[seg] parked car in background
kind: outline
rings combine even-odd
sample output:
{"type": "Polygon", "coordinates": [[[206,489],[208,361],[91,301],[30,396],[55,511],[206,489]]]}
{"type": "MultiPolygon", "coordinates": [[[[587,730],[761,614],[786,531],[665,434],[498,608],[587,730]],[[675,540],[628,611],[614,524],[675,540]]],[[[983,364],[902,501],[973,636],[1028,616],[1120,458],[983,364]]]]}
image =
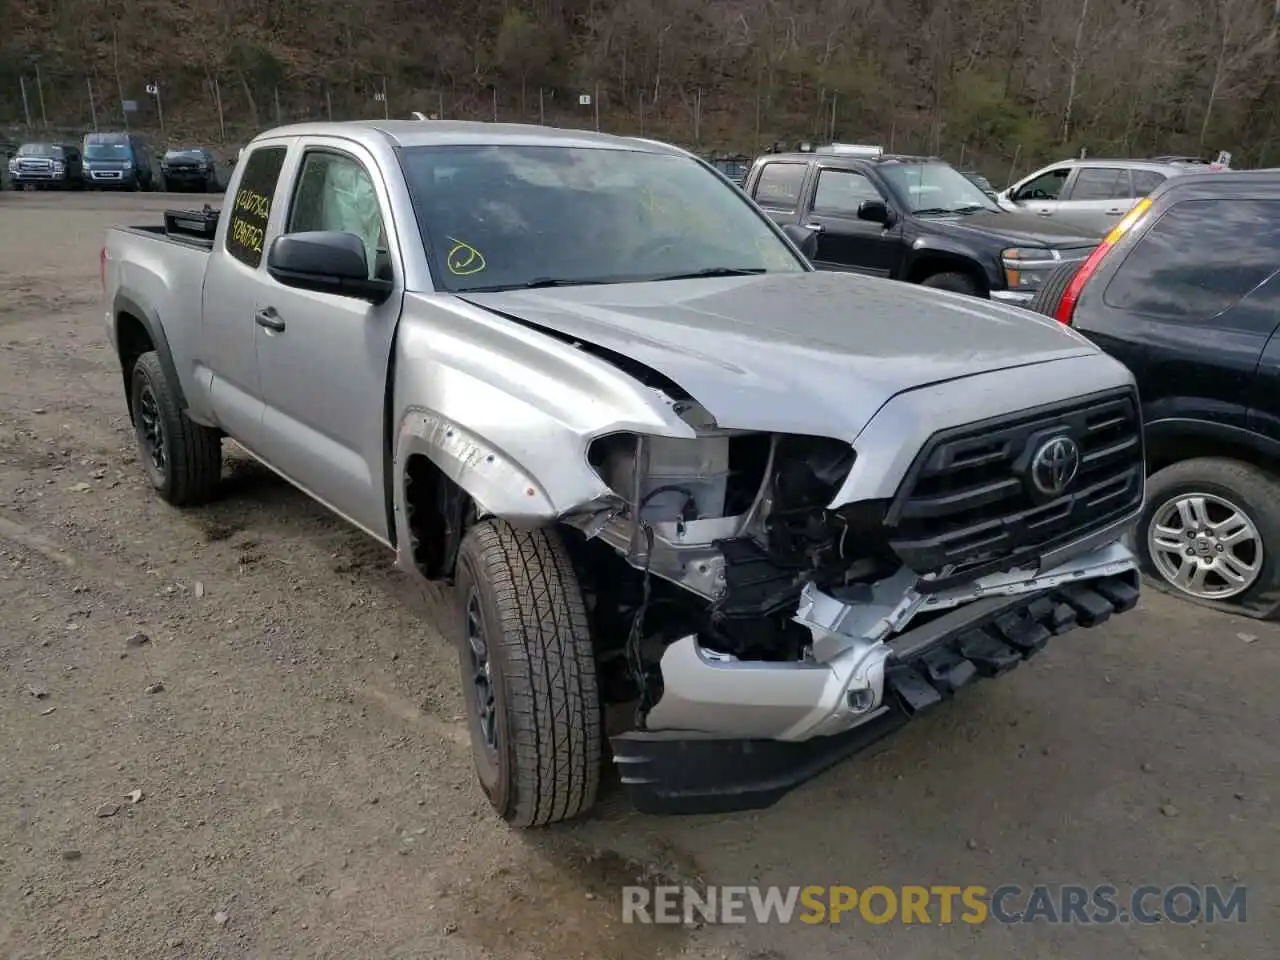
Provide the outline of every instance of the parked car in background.
{"type": "Polygon", "coordinates": [[[999,202],[1008,210],[1026,212],[1079,229],[1085,229],[1102,234],[1114,227],[1139,199],[1148,195],[1167,180],[1181,175],[1221,169],[1221,165],[1192,158],[1168,157],[1145,160],[1107,159],[1064,160],[1039,169],[1000,193],[999,202]]]}
{"type": "Polygon", "coordinates": [[[1042,221],[1033,216],[1005,211],[973,182],[941,159],[885,154],[880,148],[838,144],[803,153],[764,155],[756,160],[744,188],[779,225],[804,228],[812,232],[812,260],[821,269],[844,270],[895,279],[1007,302],[1028,303],[1047,275],[1063,261],[1084,261],[1101,236],[1042,221]]]}
{"type": "Polygon", "coordinates": [[[977,186],[989,197],[994,200],[998,200],[998,193],[988,179],[981,174],[975,171],[961,171],[965,177],[966,177],[977,186]]]}
{"type": "Polygon", "coordinates": [[[8,174],[15,190],[36,189],[79,189],[83,186],[81,154],[77,147],[65,144],[46,142],[30,142],[19,145],[15,156],[8,161],[8,174]]]}
{"type": "Polygon", "coordinates": [[[1031,306],[1079,331],[1129,367],[1137,378],[1145,423],[1148,480],[1145,507],[1136,539],[1145,570],[1168,590],[1200,602],[1239,612],[1273,616],[1280,610],[1280,336],[1280,170],[1175,176],[1134,207],[1083,266],[1065,268],[1051,277],[1031,306]]]}
{"type": "Polygon", "coordinates": [[[161,159],[161,185],[164,190],[188,190],[192,189],[210,192],[216,191],[218,183],[215,157],[208,149],[196,147],[169,149],[161,159]]]}
{"type": "Polygon", "coordinates": [[[743,185],[751,167],[751,158],[744,155],[715,155],[707,159],[714,167],[732,182],[739,186],[743,185]]]}
{"type": "Polygon", "coordinates": [[[112,133],[94,133],[84,136],[83,155],[86,185],[92,189],[116,188],[138,190],[152,190],[155,183],[150,147],[139,134],[116,132],[112,133]]]}

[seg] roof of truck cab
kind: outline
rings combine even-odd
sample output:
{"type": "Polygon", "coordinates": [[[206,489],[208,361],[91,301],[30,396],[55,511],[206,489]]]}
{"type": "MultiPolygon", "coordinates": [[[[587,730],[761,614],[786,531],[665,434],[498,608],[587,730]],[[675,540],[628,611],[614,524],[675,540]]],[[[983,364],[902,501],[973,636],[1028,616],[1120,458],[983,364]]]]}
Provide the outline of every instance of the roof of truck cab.
{"type": "Polygon", "coordinates": [[[368,145],[378,142],[389,143],[396,147],[469,145],[568,146],[682,155],[686,152],[677,147],[656,141],[594,132],[528,124],[456,121],[386,120],[300,123],[274,128],[259,135],[254,141],[285,137],[326,136],[341,137],[368,145]]]}

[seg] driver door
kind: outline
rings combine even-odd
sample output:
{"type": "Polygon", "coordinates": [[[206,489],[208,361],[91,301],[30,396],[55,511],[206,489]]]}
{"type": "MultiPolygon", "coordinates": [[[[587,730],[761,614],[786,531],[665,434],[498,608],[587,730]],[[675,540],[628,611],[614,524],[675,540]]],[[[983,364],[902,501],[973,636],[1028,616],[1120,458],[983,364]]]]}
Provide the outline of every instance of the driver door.
{"type": "Polygon", "coordinates": [[[272,466],[326,505],[385,543],[389,538],[383,482],[385,443],[384,404],[391,346],[402,303],[403,275],[387,192],[371,157],[345,141],[307,143],[298,162],[296,182],[282,233],[331,230],[355,233],[365,244],[370,273],[396,282],[396,291],[380,306],[348,296],[285,287],[266,274],[255,305],[256,349],[263,407],[262,435],[272,466]]]}
{"type": "Polygon", "coordinates": [[[1064,166],[1049,169],[1036,175],[1010,192],[1009,200],[1018,209],[1025,210],[1047,218],[1057,214],[1064,188],[1072,172],[1072,167],[1064,166]]]}
{"type": "Polygon", "coordinates": [[[859,219],[857,214],[862,201],[886,201],[867,176],[855,171],[835,169],[821,169],[818,174],[810,216],[805,225],[817,231],[817,251],[812,261],[819,269],[851,271],[879,277],[890,277],[901,254],[900,227],[887,227],[883,224],[859,219]]]}

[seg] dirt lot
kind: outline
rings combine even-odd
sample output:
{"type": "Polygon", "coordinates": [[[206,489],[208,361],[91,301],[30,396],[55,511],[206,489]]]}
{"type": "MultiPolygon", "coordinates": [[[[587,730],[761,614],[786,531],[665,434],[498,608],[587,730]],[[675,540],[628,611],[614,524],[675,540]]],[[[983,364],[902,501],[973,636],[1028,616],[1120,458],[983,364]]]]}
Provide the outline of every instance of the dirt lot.
{"type": "Polygon", "coordinates": [[[474,782],[456,687],[446,596],[418,598],[379,549],[252,463],[232,458],[227,497],[213,508],[180,514],[150,495],[136,466],[119,377],[99,316],[98,252],[104,228],[116,222],[157,222],[170,197],[0,193],[0,957],[336,957],[813,960],[851,958],[1275,957],[1280,851],[1279,630],[1204,612],[1148,592],[1139,611],[1099,630],[1075,633],[1005,680],[985,685],[757,815],[657,820],[632,813],[612,786],[594,818],[573,826],[515,835],[494,819],[474,782]],[[649,874],[741,884],[1248,884],[1248,922],[1218,926],[890,926],[657,928],[622,925],[618,885],[649,874]]]}

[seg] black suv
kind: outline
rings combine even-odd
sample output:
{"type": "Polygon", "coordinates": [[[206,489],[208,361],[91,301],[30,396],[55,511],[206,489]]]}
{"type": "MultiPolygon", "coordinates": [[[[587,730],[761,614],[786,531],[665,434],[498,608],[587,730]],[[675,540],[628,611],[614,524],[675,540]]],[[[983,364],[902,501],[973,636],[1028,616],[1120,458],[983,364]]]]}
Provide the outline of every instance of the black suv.
{"type": "Polygon", "coordinates": [[[1047,282],[1031,307],[1073,327],[1128,366],[1136,375],[1143,408],[1149,481],[1137,545],[1146,570],[1162,588],[1210,606],[1273,619],[1280,613],[1280,336],[1280,171],[1189,174],[1171,179],[1135,206],[1082,266],[1061,268],[1047,282]]]}
{"type": "Polygon", "coordinates": [[[1098,243],[1101,236],[1052,224],[1035,215],[1005,211],[972,180],[937,158],[886,155],[876,147],[834,145],[805,153],[764,155],[756,160],[744,186],[759,206],[796,239],[798,227],[812,232],[804,248],[819,269],[850,270],[1008,302],[1028,304],[1048,274],[1066,261],[1082,262],[1098,243]]]}

